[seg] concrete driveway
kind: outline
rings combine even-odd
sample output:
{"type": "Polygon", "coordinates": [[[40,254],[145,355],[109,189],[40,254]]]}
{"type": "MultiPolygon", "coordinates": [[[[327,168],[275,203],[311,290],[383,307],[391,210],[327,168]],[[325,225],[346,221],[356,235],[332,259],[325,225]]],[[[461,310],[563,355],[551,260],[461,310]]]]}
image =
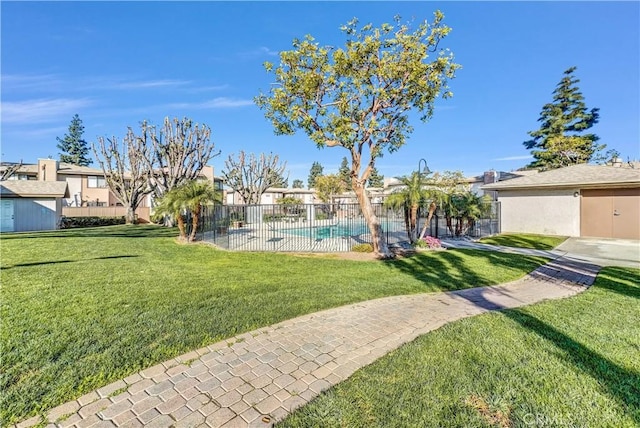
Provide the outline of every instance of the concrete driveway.
{"type": "Polygon", "coordinates": [[[618,266],[640,268],[640,241],[634,240],[571,237],[557,247],[554,252],[568,253],[564,256],[577,260],[587,261],[602,266],[618,266]]]}

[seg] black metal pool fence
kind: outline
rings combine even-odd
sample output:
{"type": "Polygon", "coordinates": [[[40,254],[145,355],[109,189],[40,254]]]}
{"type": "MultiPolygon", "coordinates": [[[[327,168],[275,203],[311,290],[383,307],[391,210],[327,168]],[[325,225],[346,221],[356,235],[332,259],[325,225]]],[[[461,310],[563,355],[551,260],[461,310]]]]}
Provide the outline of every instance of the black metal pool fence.
{"type": "MultiPolygon", "coordinates": [[[[197,234],[197,239],[230,250],[253,251],[321,252],[338,252],[351,251],[356,244],[371,243],[371,236],[366,222],[358,204],[337,204],[264,205],[217,205],[204,207],[197,234]]],[[[437,238],[478,237],[496,234],[500,232],[499,203],[494,203],[488,216],[470,223],[453,218],[448,219],[438,212],[432,218],[426,234],[437,238]]],[[[406,229],[403,211],[386,207],[382,203],[372,204],[380,223],[387,242],[391,245],[403,245],[409,241],[406,229]]],[[[422,229],[428,213],[425,208],[419,215],[418,230],[422,229]]]]}

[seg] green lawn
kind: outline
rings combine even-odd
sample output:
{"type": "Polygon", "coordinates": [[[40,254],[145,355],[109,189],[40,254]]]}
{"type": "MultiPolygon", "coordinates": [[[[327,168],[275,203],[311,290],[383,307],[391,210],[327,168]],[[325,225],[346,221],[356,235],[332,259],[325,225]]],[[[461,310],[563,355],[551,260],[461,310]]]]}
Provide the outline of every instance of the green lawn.
{"type": "Polygon", "coordinates": [[[529,234],[503,234],[480,239],[479,242],[486,244],[533,249],[544,250],[550,250],[555,248],[568,238],[565,236],[556,236],[529,234]]]}
{"type": "Polygon", "coordinates": [[[509,427],[640,427],[640,330],[639,326],[640,270],[617,268],[604,268],[592,288],[570,299],[546,302],[520,309],[488,314],[455,322],[422,337],[358,371],[348,380],[331,389],[278,425],[282,427],[509,427]]]}
{"type": "Polygon", "coordinates": [[[413,257],[390,261],[361,262],[319,257],[300,257],[283,254],[230,252],[218,250],[206,245],[182,245],[175,242],[176,230],[149,226],[115,226],[106,228],[69,230],[29,234],[2,235],[0,239],[2,296],[1,305],[1,419],[6,424],[27,418],[144,368],[234,335],[314,311],[384,296],[457,289],[509,281],[520,277],[544,263],[545,259],[481,251],[453,250],[421,253],[413,257]]]}

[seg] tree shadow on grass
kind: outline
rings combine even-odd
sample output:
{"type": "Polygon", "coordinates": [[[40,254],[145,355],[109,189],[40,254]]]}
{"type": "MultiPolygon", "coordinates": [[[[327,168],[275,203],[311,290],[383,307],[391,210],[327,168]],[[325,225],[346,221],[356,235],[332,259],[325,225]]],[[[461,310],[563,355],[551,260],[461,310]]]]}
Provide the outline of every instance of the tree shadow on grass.
{"type": "Polygon", "coordinates": [[[617,267],[607,267],[605,271],[599,276],[598,287],[621,295],[640,299],[640,285],[637,281],[638,277],[632,273],[628,269],[617,267]]]}
{"type": "Polygon", "coordinates": [[[506,234],[491,237],[480,240],[480,243],[512,247],[545,250],[553,250],[555,247],[545,242],[541,241],[540,237],[532,236],[514,235],[506,234]]]}
{"type": "Polygon", "coordinates": [[[144,238],[177,237],[178,233],[177,228],[172,228],[156,225],[120,225],[118,226],[110,226],[87,228],[82,228],[66,229],[50,231],[25,232],[15,233],[3,233],[0,235],[2,240],[8,239],[57,238],[108,238],[113,237],[144,238]]]}
{"type": "Polygon", "coordinates": [[[615,400],[623,403],[630,411],[631,417],[640,425],[640,376],[637,372],[623,368],[541,320],[520,310],[512,309],[501,313],[551,343],[562,351],[563,358],[594,379],[605,388],[607,393],[615,400]]]}
{"type": "Polygon", "coordinates": [[[486,260],[486,271],[491,271],[491,266],[498,266],[527,271],[531,271],[545,263],[542,259],[528,256],[490,251],[460,249],[434,252],[423,252],[399,259],[387,261],[386,265],[407,275],[411,276],[424,283],[429,288],[424,291],[450,291],[492,285],[496,285],[495,279],[490,275],[482,275],[477,267],[473,268],[467,266],[467,259],[460,255],[465,254],[486,260]]]}
{"type": "Polygon", "coordinates": [[[93,260],[118,259],[123,258],[131,258],[140,257],[137,255],[121,255],[117,256],[107,256],[99,257],[77,260],[64,260],[48,261],[40,262],[20,263],[8,266],[4,266],[0,267],[0,270],[4,270],[13,268],[18,267],[23,267],[45,265],[51,264],[70,263],[79,262],[93,260]]]}

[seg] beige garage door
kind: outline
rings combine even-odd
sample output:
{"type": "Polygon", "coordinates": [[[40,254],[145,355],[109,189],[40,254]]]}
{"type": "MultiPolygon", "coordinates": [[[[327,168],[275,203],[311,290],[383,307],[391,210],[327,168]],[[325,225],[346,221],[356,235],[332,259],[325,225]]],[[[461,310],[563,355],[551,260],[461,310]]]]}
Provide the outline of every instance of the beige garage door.
{"type": "Polygon", "coordinates": [[[630,189],[617,189],[583,190],[581,202],[581,236],[588,237],[596,237],[630,239],[640,239],[640,187],[630,189]]]}

